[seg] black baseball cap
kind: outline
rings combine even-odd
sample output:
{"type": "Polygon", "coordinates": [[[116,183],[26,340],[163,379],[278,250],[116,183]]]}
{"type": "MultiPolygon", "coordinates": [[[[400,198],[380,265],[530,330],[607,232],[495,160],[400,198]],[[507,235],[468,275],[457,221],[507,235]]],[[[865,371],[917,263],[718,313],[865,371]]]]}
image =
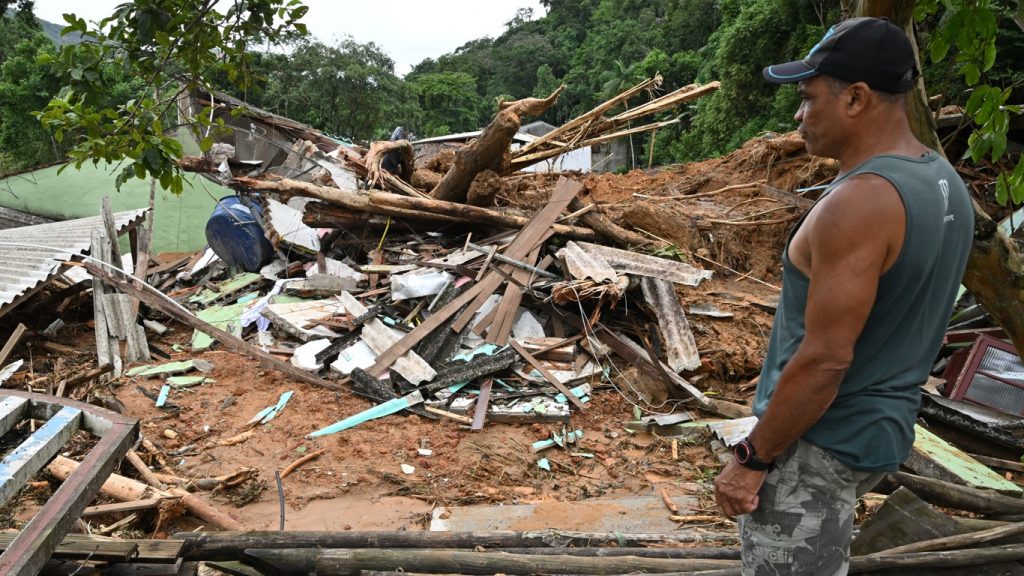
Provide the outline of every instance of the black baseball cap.
{"type": "Polygon", "coordinates": [[[764,79],[777,84],[792,83],[823,74],[849,82],[864,82],[875,90],[891,93],[904,93],[913,88],[918,72],[912,46],[904,31],[887,19],[860,17],[846,20],[833,26],[813,48],[804,59],[766,67],[763,71],[764,79]]]}

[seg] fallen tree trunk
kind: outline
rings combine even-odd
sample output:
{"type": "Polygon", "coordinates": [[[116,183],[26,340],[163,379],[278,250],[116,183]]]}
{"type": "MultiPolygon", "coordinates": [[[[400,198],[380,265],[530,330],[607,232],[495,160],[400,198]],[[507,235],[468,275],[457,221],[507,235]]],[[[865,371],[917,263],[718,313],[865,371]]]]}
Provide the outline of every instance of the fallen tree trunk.
{"type": "MultiPolygon", "coordinates": [[[[141,482],[112,473],[100,489],[101,493],[108,495],[119,501],[126,502],[142,500],[152,495],[166,497],[179,497],[187,510],[195,516],[213,527],[225,530],[240,531],[245,529],[244,525],[216,509],[201,497],[177,488],[172,488],[166,492],[151,487],[141,482]]],[[[79,463],[68,458],[58,455],[48,466],[47,470],[55,477],[63,481],[78,468],[79,463]]]]}
{"type": "MultiPolygon", "coordinates": [[[[370,192],[370,206],[382,206],[394,208],[401,208],[445,215],[468,223],[481,224],[488,224],[505,228],[516,229],[522,228],[529,224],[533,218],[504,214],[496,210],[452,202],[445,202],[433,199],[424,199],[370,192]]],[[[559,224],[553,224],[550,229],[558,235],[574,239],[596,239],[595,231],[585,228],[559,224]]]]}
{"type": "Polygon", "coordinates": [[[512,139],[520,127],[522,116],[534,116],[542,114],[553,104],[564,89],[564,84],[546,99],[529,98],[502,104],[501,109],[493,120],[473,143],[460,149],[456,153],[454,164],[430,194],[435,199],[446,201],[464,203],[471,183],[479,173],[487,169],[492,169],[500,175],[506,175],[510,169],[507,156],[512,139]]]}
{"type": "MultiPolygon", "coordinates": [[[[354,211],[388,216],[473,224],[487,224],[512,229],[519,229],[528,225],[532,218],[505,214],[497,210],[426,198],[419,198],[375,191],[358,193],[291,180],[262,181],[249,178],[235,178],[228,186],[250,190],[276,192],[285,197],[300,196],[313,198],[354,211]]],[[[559,224],[555,224],[550,228],[557,234],[571,239],[592,240],[597,238],[595,232],[587,228],[559,224]]]]}
{"type": "Polygon", "coordinates": [[[251,549],[245,553],[255,568],[266,568],[284,574],[308,573],[342,575],[358,575],[364,570],[402,570],[411,572],[473,574],[622,574],[636,572],[659,573],[731,568],[739,565],[738,560],[696,559],[659,559],[628,556],[616,557],[584,557],[565,555],[550,556],[468,551],[363,549],[322,549],[289,550],[251,549]]]}
{"type": "Polygon", "coordinates": [[[1020,561],[1024,559],[1024,545],[1011,544],[991,547],[959,550],[936,551],[902,554],[881,554],[850,558],[850,574],[870,572],[886,569],[935,568],[969,567],[1020,561]]]}
{"type": "Polygon", "coordinates": [[[274,532],[187,532],[175,534],[174,538],[185,540],[182,556],[188,560],[230,560],[239,558],[244,550],[252,548],[319,548],[323,549],[366,548],[457,548],[474,549],[479,546],[488,549],[522,548],[526,547],[556,549],[566,546],[605,546],[610,545],[631,547],[661,543],[707,543],[725,540],[733,546],[737,539],[735,532],[714,534],[659,533],[645,534],[592,533],[547,530],[527,532],[508,531],[456,532],[402,532],[376,531],[354,532],[314,532],[302,531],[274,532]]]}
{"type": "Polygon", "coordinates": [[[881,491],[891,491],[896,486],[904,486],[922,499],[932,504],[964,511],[988,515],[1009,515],[1024,514],[1024,500],[1010,497],[996,493],[902,472],[888,474],[877,489],[881,491]]]}

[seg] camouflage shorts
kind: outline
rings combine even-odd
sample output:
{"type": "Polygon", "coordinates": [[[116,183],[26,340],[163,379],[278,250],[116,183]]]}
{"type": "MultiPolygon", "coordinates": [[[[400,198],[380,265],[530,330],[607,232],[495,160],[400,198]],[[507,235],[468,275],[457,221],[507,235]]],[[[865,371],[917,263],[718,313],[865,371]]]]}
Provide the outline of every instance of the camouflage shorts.
{"type": "Polygon", "coordinates": [[[800,439],[777,459],[775,469],[768,474],[761,490],[759,508],[751,514],[739,517],[742,552],[743,576],[787,576],[791,575],[842,576],[847,574],[855,504],[858,497],[869,490],[884,474],[851,469],[820,448],[800,439]]]}

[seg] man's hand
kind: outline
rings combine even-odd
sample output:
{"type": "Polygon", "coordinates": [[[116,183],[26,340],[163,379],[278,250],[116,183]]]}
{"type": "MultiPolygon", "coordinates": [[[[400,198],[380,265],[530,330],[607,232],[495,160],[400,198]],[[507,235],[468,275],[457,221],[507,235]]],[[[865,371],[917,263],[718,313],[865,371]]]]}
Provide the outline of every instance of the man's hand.
{"type": "Polygon", "coordinates": [[[767,471],[758,471],[747,468],[731,460],[714,481],[714,491],[717,502],[727,516],[733,517],[743,514],[747,514],[756,510],[759,504],[758,493],[767,475],[767,471]]]}

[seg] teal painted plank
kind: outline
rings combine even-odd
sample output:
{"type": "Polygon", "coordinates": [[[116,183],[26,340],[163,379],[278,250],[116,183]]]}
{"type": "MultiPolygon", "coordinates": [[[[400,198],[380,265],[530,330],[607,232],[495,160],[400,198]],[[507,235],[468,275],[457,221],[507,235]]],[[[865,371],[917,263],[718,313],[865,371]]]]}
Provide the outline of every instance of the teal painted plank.
{"type": "Polygon", "coordinates": [[[7,433],[19,422],[23,419],[29,404],[28,399],[15,396],[9,396],[0,401],[0,436],[7,433]]]}
{"type": "Polygon", "coordinates": [[[943,440],[919,425],[915,425],[915,441],[912,450],[961,480],[966,485],[978,488],[995,490],[1005,494],[1022,494],[1022,489],[1018,486],[979,462],[961,450],[943,440]]]}
{"type": "Polygon", "coordinates": [[[83,413],[76,408],[64,407],[33,434],[23,442],[0,463],[0,505],[5,503],[37,472],[52,459],[68,440],[77,432],[83,413]]]}
{"type": "Polygon", "coordinates": [[[406,408],[423,402],[423,398],[420,392],[416,391],[406,396],[390,400],[321,429],[311,433],[307,437],[311,438],[340,432],[368,421],[399,412],[406,408]]]}

